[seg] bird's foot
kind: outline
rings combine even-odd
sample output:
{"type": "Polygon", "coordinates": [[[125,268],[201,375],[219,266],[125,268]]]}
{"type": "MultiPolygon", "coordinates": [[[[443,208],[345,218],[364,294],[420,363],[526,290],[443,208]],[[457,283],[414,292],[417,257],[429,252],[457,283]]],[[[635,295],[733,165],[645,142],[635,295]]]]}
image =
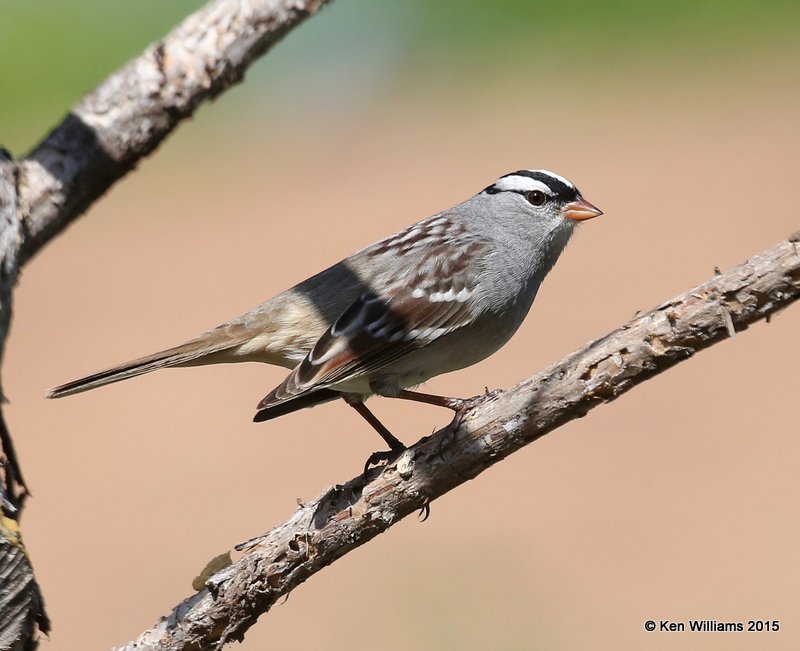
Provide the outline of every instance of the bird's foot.
{"type": "Polygon", "coordinates": [[[443,454],[445,449],[451,446],[455,442],[457,433],[463,414],[462,412],[457,411],[454,416],[451,422],[442,429],[444,435],[440,438],[436,453],[440,459],[444,460],[443,454]]]}
{"type": "Polygon", "coordinates": [[[458,413],[463,412],[496,394],[494,392],[469,398],[460,398],[441,396],[406,390],[402,390],[396,394],[388,397],[391,397],[425,403],[441,407],[447,408],[458,413]]]}
{"type": "Polygon", "coordinates": [[[471,399],[456,398],[450,397],[444,397],[441,402],[441,406],[449,409],[457,413],[464,411],[471,403],[471,399]]]}
{"type": "Polygon", "coordinates": [[[472,398],[463,399],[459,398],[446,398],[449,404],[443,405],[451,409],[455,412],[452,420],[443,430],[445,435],[440,439],[437,452],[438,456],[443,459],[443,450],[450,446],[455,442],[460,425],[467,411],[487,398],[483,395],[472,398]]]}

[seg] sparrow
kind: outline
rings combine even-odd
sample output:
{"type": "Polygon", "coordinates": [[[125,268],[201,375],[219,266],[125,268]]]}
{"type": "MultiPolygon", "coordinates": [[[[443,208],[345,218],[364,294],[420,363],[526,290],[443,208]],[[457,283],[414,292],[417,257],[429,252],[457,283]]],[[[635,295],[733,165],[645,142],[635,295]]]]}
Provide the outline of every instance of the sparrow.
{"type": "Polygon", "coordinates": [[[575,185],[564,177],[546,170],[520,170],[503,176],[471,198],[369,246],[235,318],[182,344],[55,387],[46,397],[60,398],[164,368],[251,361],[291,368],[285,380],[258,403],[254,421],[259,422],[340,398],[365,418],[389,446],[389,453],[376,453],[371,459],[388,459],[406,448],[367,408],[364,401],[372,395],[421,401],[459,411],[465,401],[410,390],[435,376],[475,364],[493,354],[511,338],[526,317],[543,280],[561,254],[579,222],[601,215],[601,211],[583,198],[575,185]]]}

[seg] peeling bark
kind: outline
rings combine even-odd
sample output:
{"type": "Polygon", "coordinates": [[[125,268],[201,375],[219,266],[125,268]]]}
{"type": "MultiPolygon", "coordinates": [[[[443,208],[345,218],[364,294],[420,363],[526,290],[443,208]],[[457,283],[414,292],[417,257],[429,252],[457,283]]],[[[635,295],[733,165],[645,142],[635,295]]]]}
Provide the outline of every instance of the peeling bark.
{"type": "Polygon", "coordinates": [[[44,607],[40,590],[35,580],[27,552],[22,544],[16,520],[0,516],[0,586],[0,650],[32,651],[38,647],[38,632],[49,633],[50,626],[44,607]]]}

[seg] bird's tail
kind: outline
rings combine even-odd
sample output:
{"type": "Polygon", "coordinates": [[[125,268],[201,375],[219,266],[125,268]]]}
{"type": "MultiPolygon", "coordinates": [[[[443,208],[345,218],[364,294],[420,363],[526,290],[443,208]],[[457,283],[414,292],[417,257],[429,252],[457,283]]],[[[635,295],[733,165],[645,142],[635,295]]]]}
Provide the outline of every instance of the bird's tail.
{"type": "Polygon", "coordinates": [[[230,352],[246,341],[246,334],[225,332],[222,326],[197,338],[178,346],[107,369],[53,388],[46,394],[46,398],[58,398],[71,395],[168,367],[198,365],[229,361],[239,361],[230,352]]]}

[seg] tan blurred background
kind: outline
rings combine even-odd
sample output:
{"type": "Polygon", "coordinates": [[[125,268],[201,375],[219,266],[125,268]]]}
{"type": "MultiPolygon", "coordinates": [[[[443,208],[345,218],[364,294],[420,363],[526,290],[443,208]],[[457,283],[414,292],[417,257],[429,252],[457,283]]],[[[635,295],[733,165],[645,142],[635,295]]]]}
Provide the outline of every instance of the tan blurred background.
{"type": "MultiPolygon", "coordinates": [[[[20,283],[4,370],[8,418],[33,497],[22,526],[53,624],[52,650],[108,648],[134,637],[191,592],[191,580],[211,557],[285,520],[295,504],[355,475],[380,440],[350,409],[336,403],[257,426],[250,422],[256,402],[285,376],[281,369],[248,365],[166,371],[56,402],[42,399],[47,387],[174,344],[234,316],[376,239],[467,198],[503,173],[526,167],[547,167],[569,176],[606,215],[583,226],[546,282],[529,318],[509,345],[483,364],[430,382],[429,390],[462,396],[513,384],[648,308],[800,230],[797,8],[790,2],[608,3],[384,3],[338,0],[258,63],[246,83],[202,111],[27,267],[20,283]]],[[[800,307],[711,349],[549,436],[435,503],[424,525],[410,518],[301,586],[249,631],[242,649],[800,649],[800,605],[797,339],[800,307]],[[645,633],[647,619],[781,620],[777,633],[645,633]]],[[[84,92],[199,4],[147,2],[128,8],[96,2],[43,3],[49,8],[15,6],[1,29],[19,48],[0,116],[5,143],[19,156],[84,92]]],[[[409,443],[449,420],[441,410],[377,399],[372,406],[400,437],[409,443]]]]}

